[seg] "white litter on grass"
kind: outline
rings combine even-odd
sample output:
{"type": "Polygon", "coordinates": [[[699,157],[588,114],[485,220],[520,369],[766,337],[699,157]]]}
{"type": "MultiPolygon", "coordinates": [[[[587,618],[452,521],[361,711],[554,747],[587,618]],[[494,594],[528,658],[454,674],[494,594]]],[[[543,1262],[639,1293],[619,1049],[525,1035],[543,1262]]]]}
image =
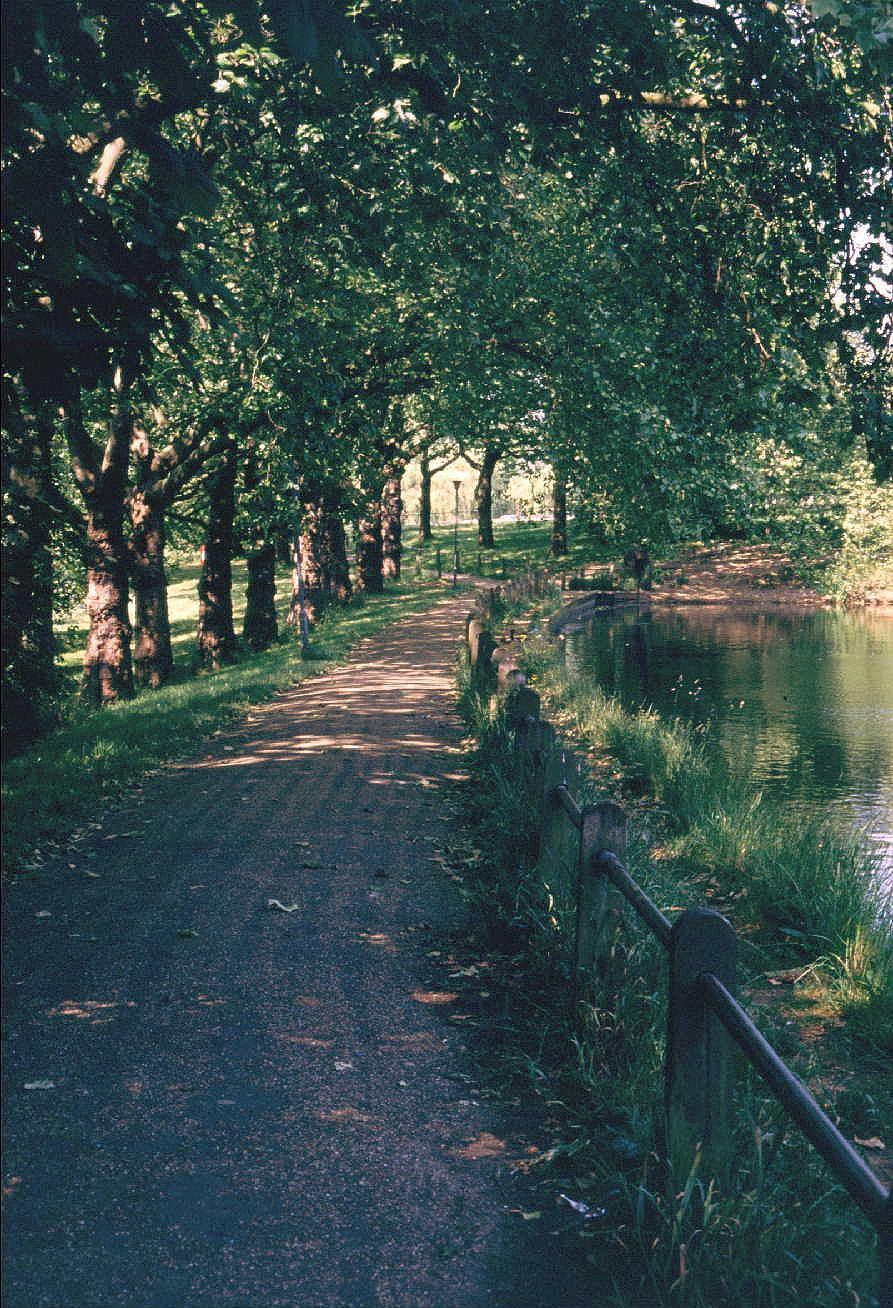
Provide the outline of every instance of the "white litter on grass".
{"type": "Polygon", "coordinates": [[[274,898],[270,898],[267,902],[267,907],[272,910],[288,913],[292,913],[299,910],[300,906],[297,902],[290,905],[286,905],[274,898]]]}
{"type": "Polygon", "coordinates": [[[560,1202],[564,1202],[571,1208],[578,1213],[586,1220],[596,1219],[604,1216],[607,1211],[603,1208],[594,1208],[584,1202],[573,1199],[565,1194],[561,1193],[558,1197],[560,1202]]]}
{"type": "Polygon", "coordinates": [[[50,1090],[55,1088],[55,1082],[48,1080],[38,1080],[31,1082],[25,1083],[23,1088],[27,1091],[44,1090],[50,1090]]]}

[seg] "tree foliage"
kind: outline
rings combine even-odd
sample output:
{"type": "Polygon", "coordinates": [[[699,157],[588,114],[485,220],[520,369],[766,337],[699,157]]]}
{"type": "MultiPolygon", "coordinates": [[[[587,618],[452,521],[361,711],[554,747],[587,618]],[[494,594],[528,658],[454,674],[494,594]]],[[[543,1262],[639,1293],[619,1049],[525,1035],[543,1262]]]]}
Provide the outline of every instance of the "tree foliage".
{"type": "MultiPolygon", "coordinates": [[[[3,72],[4,520],[4,675],[24,706],[53,701],[52,580],[84,557],[96,614],[86,680],[96,702],[130,693],[128,586],[137,593],[137,679],[159,685],[171,668],[164,636],[166,534],[214,510],[214,488],[235,477],[231,546],[247,550],[259,567],[251,642],[270,638],[268,559],[287,537],[343,553],[343,517],[357,522],[374,572],[379,501],[413,453],[463,450],[484,469],[503,457],[546,460],[605,536],[663,539],[749,529],[765,491],[765,452],[824,465],[851,448],[868,454],[879,482],[892,475],[890,241],[890,8],[876,1],[713,4],[692,0],[470,5],[223,0],[124,7],[106,0],[31,1],[9,10],[3,72]]],[[[344,563],[307,557],[308,577],[335,576],[330,597],[346,594],[344,563]]],[[[22,737],[38,731],[43,714],[31,712],[22,737]]]]}

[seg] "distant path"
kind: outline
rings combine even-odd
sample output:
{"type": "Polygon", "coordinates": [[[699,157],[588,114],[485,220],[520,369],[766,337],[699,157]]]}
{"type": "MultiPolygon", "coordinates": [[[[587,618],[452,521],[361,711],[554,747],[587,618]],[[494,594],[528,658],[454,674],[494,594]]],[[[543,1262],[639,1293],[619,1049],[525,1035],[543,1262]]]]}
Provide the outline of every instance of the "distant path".
{"type": "Polygon", "coordinates": [[[555,1195],[540,1219],[523,1220],[519,1213],[546,1201],[510,1163],[535,1149],[529,1119],[475,1098],[474,1067],[451,1012],[442,943],[462,927],[464,908],[433,854],[449,834],[450,814],[443,801],[461,767],[452,681],[453,661],[469,599],[460,595],[361,644],[347,665],[281,695],[191,760],[163,770],[97,834],[39,877],[10,888],[5,931],[5,1308],[553,1308],[599,1303],[598,1275],[575,1250],[590,1243],[554,1239],[555,1195]],[[271,897],[296,911],[270,910],[271,897]]]}

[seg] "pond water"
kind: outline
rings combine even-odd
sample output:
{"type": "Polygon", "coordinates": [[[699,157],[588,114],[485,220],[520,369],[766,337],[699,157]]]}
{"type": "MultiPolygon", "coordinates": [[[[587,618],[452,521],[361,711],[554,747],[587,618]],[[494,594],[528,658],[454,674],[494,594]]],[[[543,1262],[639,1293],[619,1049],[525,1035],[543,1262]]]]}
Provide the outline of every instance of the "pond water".
{"type": "Polygon", "coordinates": [[[568,671],[576,668],[595,676],[603,689],[629,707],[652,705],[661,713],[703,725],[735,768],[749,773],[755,787],[789,800],[793,812],[830,812],[859,829],[880,859],[882,881],[893,884],[893,618],[871,613],[749,611],[711,606],[672,609],[604,611],[567,637],[568,671]]]}

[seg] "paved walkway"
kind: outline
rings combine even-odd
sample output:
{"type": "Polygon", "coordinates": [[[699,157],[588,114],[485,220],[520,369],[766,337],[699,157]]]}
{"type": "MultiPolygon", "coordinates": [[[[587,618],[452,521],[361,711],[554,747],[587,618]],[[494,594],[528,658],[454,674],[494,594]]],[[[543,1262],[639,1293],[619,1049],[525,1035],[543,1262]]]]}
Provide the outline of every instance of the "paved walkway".
{"type": "Polygon", "coordinates": [[[159,773],[93,837],[41,876],[9,890],[4,970],[6,999],[5,1308],[533,1308],[592,1308],[595,1274],[569,1240],[554,1237],[554,1206],[536,1221],[519,1215],[544,1199],[512,1164],[535,1148],[529,1120],[476,1098],[475,1068],[462,1036],[442,957],[464,921],[462,902],[434,856],[452,821],[444,799],[461,767],[452,686],[452,662],[469,602],[461,595],[362,644],[347,665],[279,696],[195,758],[159,773]]]}

